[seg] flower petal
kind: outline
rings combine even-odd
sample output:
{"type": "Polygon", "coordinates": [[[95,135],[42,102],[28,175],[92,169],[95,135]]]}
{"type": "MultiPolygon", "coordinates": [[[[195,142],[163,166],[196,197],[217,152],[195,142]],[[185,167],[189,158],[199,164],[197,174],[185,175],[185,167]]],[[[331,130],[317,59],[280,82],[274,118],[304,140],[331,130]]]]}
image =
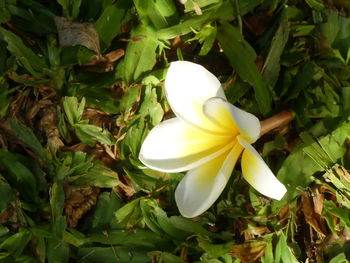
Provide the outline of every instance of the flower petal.
{"type": "Polygon", "coordinates": [[[172,62],[168,70],[165,81],[165,88],[168,101],[174,113],[179,117],[197,127],[210,132],[220,132],[220,128],[208,120],[203,113],[202,110],[203,105],[206,100],[212,97],[217,97],[226,98],[220,83],[216,77],[202,66],[197,64],[185,61],[178,61],[176,62],[172,62]]]}
{"type": "Polygon", "coordinates": [[[237,138],[240,144],[245,148],[243,152],[241,163],[243,176],[248,183],[254,188],[262,194],[271,198],[279,200],[283,197],[287,190],[283,184],[277,179],[261,157],[255,149],[246,141],[238,136],[237,138]]]}
{"type": "Polygon", "coordinates": [[[185,217],[191,218],[199,215],[206,211],[217,199],[224,189],[230,177],[235,164],[243,149],[243,148],[237,141],[235,145],[231,150],[224,153],[196,168],[188,172],[179,184],[175,192],[175,199],[180,213],[185,217]]]}
{"type": "Polygon", "coordinates": [[[243,136],[248,142],[253,143],[258,139],[261,129],[260,123],[258,118],[252,114],[242,110],[231,104],[224,99],[219,97],[214,97],[209,99],[204,103],[203,110],[204,114],[213,122],[232,131],[234,133],[238,130],[241,136],[243,136]]]}
{"type": "Polygon", "coordinates": [[[144,141],[141,147],[139,158],[145,165],[153,169],[166,172],[177,172],[189,170],[196,167],[228,150],[233,144],[232,138],[228,136],[223,136],[211,135],[195,128],[178,118],[174,118],[165,121],[152,129],[144,141]]]}

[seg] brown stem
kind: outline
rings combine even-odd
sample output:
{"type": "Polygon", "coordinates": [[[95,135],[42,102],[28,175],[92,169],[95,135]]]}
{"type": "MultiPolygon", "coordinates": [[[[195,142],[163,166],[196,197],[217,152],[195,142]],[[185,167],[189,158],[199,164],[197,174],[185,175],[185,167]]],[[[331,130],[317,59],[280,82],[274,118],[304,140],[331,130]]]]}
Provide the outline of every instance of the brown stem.
{"type": "Polygon", "coordinates": [[[278,127],[280,127],[287,124],[293,120],[294,116],[293,112],[292,112],[288,110],[285,110],[265,120],[260,122],[261,126],[261,128],[260,137],[270,131],[278,127]]]}

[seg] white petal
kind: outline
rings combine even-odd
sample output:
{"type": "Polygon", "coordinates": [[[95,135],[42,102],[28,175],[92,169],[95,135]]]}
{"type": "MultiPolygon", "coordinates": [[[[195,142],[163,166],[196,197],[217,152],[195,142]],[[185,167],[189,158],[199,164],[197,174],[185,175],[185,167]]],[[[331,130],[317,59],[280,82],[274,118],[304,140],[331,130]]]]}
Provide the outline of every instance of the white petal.
{"type": "Polygon", "coordinates": [[[224,136],[211,135],[193,127],[182,120],[178,118],[173,118],[165,121],[152,129],[144,141],[141,147],[139,158],[145,165],[153,169],[166,172],[177,172],[189,170],[200,165],[205,162],[219,155],[223,152],[228,150],[233,144],[232,137],[224,136]]]}
{"type": "Polygon", "coordinates": [[[220,132],[220,128],[219,128],[205,117],[202,111],[203,104],[208,99],[212,97],[218,97],[225,98],[225,95],[217,78],[203,67],[197,64],[185,61],[178,61],[176,62],[172,62],[168,70],[165,81],[165,88],[168,101],[174,113],[179,117],[198,127],[200,127],[207,131],[216,132],[220,132]]]}
{"type": "Polygon", "coordinates": [[[230,177],[235,164],[243,149],[243,148],[237,141],[235,145],[231,150],[226,152],[206,163],[194,169],[189,171],[181,181],[178,186],[175,193],[175,199],[179,210],[182,215],[190,218],[198,216],[207,210],[218,198],[224,189],[230,177]]]}
{"type": "Polygon", "coordinates": [[[205,115],[211,120],[221,126],[232,131],[234,133],[238,130],[241,136],[243,136],[248,142],[253,143],[258,139],[261,129],[260,123],[258,118],[252,114],[242,110],[223,99],[218,97],[208,99],[204,104],[203,109],[205,115]]]}
{"type": "Polygon", "coordinates": [[[243,176],[248,183],[254,188],[262,194],[271,198],[279,200],[283,197],[287,190],[283,184],[277,179],[261,157],[255,149],[247,142],[243,139],[238,136],[237,138],[240,144],[245,148],[243,152],[241,163],[243,176]]]}

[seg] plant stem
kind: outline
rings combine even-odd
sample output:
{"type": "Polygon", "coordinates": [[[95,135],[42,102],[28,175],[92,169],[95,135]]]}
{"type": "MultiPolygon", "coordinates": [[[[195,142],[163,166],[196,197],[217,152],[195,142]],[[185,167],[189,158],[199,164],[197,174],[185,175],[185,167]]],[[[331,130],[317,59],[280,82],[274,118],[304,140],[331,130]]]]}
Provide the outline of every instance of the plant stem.
{"type": "Polygon", "coordinates": [[[268,132],[274,129],[285,125],[291,122],[294,118],[294,113],[288,110],[285,110],[267,119],[260,122],[261,126],[261,128],[260,137],[267,133],[268,132]]]}

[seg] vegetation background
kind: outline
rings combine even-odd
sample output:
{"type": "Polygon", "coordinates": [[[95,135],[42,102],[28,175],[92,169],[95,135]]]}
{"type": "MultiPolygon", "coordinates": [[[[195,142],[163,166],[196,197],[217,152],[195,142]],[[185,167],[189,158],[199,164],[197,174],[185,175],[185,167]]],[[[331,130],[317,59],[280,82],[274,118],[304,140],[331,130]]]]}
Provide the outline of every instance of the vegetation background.
{"type": "Polygon", "coordinates": [[[42,263],[71,262],[160,262],[169,263],[192,262],[223,263],[253,262],[274,263],[313,262],[346,263],[350,257],[350,177],[349,170],[350,146],[350,67],[350,2],[345,0],[133,0],[0,0],[0,262],[42,263]],[[163,174],[145,168],[138,159],[139,148],[148,131],[163,119],[173,117],[165,98],[163,82],[169,62],[181,59],[189,60],[203,65],[220,79],[230,102],[256,115],[263,120],[283,110],[291,110],[295,115],[293,122],[272,131],[262,137],[255,145],[272,170],[288,188],[288,194],[280,201],[274,201],[258,194],[242,178],[238,164],[230,182],[219,199],[209,211],[192,220],[180,216],[174,201],[174,191],[183,174],[163,174]]]}

